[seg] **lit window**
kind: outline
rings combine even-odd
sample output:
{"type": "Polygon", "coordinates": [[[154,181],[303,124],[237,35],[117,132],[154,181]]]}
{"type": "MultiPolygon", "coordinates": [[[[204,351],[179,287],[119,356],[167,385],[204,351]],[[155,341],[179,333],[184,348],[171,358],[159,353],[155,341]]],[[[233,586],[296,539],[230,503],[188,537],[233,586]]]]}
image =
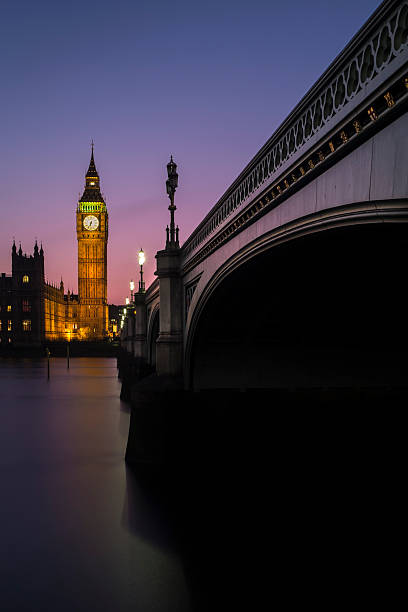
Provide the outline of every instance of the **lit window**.
{"type": "Polygon", "coordinates": [[[0,318],[0,331],[2,331],[2,321],[0,318]]]}
{"type": "Polygon", "coordinates": [[[73,329],[76,330],[77,330],[78,326],[77,323],[74,323],[73,325],[73,329]]]}
{"type": "Polygon", "coordinates": [[[23,331],[31,331],[31,320],[23,320],[23,331]]]}
{"type": "Polygon", "coordinates": [[[12,329],[12,322],[13,321],[9,320],[8,321],[7,327],[8,331],[11,331],[12,329]]]}
{"type": "Polygon", "coordinates": [[[11,305],[8,305],[7,307],[7,311],[10,312],[11,312],[12,308],[11,305]]]}
{"type": "Polygon", "coordinates": [[[28,275],[24,275],[22,279],[23,283],[29,283],[29,277],[28,275]]]}
{"type": "Polygon", "coordinates": [[[25,299],[23,300],[22,301],[22,311],[25,312],[30,312],[31,310],[31,306],[29,301],[25,299]]]}

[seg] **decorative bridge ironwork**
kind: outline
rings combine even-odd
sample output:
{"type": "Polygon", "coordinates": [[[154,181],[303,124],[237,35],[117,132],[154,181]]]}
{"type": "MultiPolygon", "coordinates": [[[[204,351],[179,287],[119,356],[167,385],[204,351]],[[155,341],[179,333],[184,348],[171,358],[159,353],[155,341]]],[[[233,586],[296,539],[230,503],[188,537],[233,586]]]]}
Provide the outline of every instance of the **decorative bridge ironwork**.
{"type": "Polygon", "coordinates": [[[408,2],[393,2],[385,1],[335,60],[229,188],[182,246],[183,269],[190,269],[231,236],[272,206],[276,206],[295,190],[302,187],[313,176],[325,169],[337,159],[379,129],[375,124],[391,119],[408,97],[408,72],[404,72],[408,59],[408,2]]]}

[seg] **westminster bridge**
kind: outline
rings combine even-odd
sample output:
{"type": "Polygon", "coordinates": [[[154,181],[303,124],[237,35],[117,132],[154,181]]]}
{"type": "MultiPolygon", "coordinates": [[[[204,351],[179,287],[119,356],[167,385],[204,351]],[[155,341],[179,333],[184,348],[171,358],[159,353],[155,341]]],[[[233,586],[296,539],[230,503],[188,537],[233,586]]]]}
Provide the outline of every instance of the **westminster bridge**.
{"type": "MultiPolygon", "coordinates": [[[[180,248],[174,227],[170,227],[165,248],[157,253],[157,278],[148,289],[135,294],[134,308],[129,309],[122,335],[122,345],[143,371],[144,366],[161,376],[184,380],[184,389],[244,389],[278,387],[399,385],[404,377],[401,356],[406,349],[407,334],[404,292],[407,249],[408,186],[408,2],[384,1],[232,184],[180,248]]],[[[168,191],[171,198],[177,185],[176,165],[170,166],[169,181],[176,179],[168,191]]]]}

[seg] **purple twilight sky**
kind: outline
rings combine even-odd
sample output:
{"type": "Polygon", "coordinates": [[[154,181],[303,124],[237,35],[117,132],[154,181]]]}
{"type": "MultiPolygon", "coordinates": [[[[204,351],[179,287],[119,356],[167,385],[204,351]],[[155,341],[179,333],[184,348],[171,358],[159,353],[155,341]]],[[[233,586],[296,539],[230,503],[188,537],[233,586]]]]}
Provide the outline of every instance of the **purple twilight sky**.
{"type": "Polygon", "coordinates": [[[378,0],[345,0],[337,3],[320,0],[281,2],[258,0],[155,1],[123,0],[94,2],[22,1],[3,0],[1,9],[0,38],[1,111],[0,116],[0,271],[10,273],[12,238],[22,242],[23,251],[32,252],[35,236],[44,243],[47,279],[58,282],[62,274],[66,287],[77,291],[75,208],[89,162],[91,138],[95,140],[95,159],[111,217],[108,253],[108,302],[123,303],[131,276],[137,281],[137,252],[141,245],[146,253],[146,284],[154,279],[155,251],[164,247],[168,200],[165,192],[166,164],[171,152],[178,164],[179,186],[176,195],[176,217],[183,242],[214,203],[379,4],[378,0]]]}

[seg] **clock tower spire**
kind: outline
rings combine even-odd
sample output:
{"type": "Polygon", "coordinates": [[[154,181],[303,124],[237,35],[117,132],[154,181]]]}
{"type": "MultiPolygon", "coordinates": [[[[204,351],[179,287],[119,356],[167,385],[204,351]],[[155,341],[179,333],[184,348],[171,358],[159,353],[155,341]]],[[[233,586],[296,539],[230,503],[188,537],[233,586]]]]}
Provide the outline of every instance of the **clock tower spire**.
{"type": "Polygon", "coordinates": [[[92,148],[91,157],[88,169],[85,176],[85,185],[84,192],[79,202],[99,202],[104,203],[104,201],[100,191],[100,180],[99,175],[97,171],[94,159],[94,145],[92,140],[92,148]]]}
{"type": "Polygon", "coordinates": [[[78,282],[79,320],[81,335],[84,339],[102,339],[108,332],[107,279],[107,253],[108,231],[108,216],[106,204],[100,190],[100,179],[96,167],[94,157],[94,146],[92,141],[91,159],[85,177],[85,186],[83,194],[79,200],[76,213],[78,249],[78,282]]]}

